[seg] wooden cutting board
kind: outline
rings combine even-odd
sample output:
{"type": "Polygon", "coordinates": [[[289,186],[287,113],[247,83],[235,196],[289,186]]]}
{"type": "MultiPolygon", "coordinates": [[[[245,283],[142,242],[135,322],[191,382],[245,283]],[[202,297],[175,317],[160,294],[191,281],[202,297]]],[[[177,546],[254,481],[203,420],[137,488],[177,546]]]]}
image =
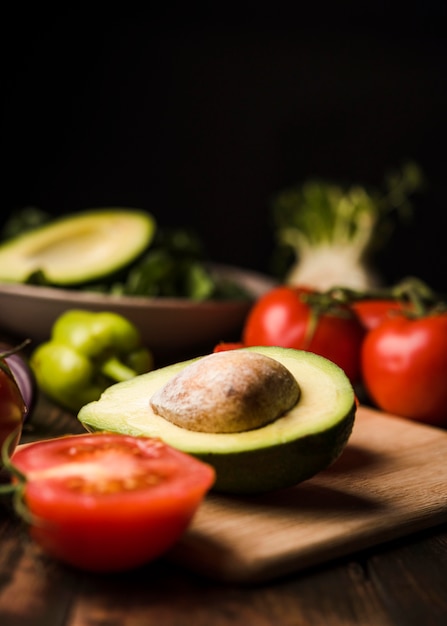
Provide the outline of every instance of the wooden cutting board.
{"type": "Polygon", "coordinates": [[[349,443],[342,455],[332,467],[294,488],[261,496],[235,497],[210,494],[199,510],[190,529],[169,557],[192,570],[220,580],[239,582],[261,582],[331,560],[400,536],[447,521],[447,431],[388,415],[360,406],[349,443]]]}

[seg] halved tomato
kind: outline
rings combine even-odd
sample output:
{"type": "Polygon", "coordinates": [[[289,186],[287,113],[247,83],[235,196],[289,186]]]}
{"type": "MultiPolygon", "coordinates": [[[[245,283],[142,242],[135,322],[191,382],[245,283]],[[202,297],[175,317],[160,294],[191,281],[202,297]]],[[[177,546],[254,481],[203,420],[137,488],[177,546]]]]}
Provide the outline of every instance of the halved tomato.
{"type": "Polygon", "coordinates": [[[214,471],[210,466],[155,439],[114,434],[98,433],[63,437],[32,443],[17,449],[12,457],[12,463],[25,477],[23,498],[31,516],[30,535],[52,556],[73,566],[92,571],[119,571],[139,566],[159,556],[173,546],[188,526],[215,477],[214,471]]]}

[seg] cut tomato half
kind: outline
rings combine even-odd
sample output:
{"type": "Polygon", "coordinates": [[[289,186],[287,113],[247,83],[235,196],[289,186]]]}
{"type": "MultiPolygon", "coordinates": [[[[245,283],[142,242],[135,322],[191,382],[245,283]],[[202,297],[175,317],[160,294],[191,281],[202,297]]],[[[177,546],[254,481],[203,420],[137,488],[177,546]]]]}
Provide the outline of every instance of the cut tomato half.
{"type": "Polygon", "coordinates": [[[114,434],[95,434],[75,435],[37,442],[18,448],[13,455],[12,463],[25,477],[24,502],[31,515],[30,531],[32,536],[50,555],[73,566],[92,571],[118,571],[139,566],[159,556],[173,546],[187,528],[203,498],[214,482],[215,474],[210,466],[155,439],[114,434]]]}

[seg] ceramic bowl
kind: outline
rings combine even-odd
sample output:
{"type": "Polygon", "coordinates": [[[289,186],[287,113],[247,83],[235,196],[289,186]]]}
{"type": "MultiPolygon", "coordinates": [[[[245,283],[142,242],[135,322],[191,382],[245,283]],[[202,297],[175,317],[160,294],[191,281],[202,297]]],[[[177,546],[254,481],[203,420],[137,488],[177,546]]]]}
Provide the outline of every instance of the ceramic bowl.
{"type": "Polygon", "coordinates": [[[187,358],[208,352],[220,341],[238,340],[246,316],[254,300],[273,286],[274,282],[271,278],[253,271],[229,266],[215,265],[214,271],[244,287],[252,297],[248,300],[198,301],[187,299],[116,296],[91,292],[18,284],[0,283],[0,333],[11,336],[20,341],[29,337],[34,345],[49,338],[52,326],[57,317],[67,309],[78,308],[96,311],[113,311],[123,315],[136,324],[140,331],[143,343],[160,359],[169,361],[175,358],[187,358]]]}

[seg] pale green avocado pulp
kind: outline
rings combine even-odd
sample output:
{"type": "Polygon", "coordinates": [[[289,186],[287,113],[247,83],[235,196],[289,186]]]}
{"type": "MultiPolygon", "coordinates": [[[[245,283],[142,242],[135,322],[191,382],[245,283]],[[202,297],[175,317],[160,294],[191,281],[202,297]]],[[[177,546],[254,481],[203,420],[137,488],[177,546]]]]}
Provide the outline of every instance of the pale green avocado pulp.
{"type": "Polygon", "coordinates": [[[110,274],[132,262],[148,247],[153,238],[156,227],[154,218],[149,214],[140,210],[114,207],[87,211],[58,219],[6,242],[0,246],[0,280],[10,282],[26,282],[33,273],[41,270],[49,282],[54,285],[67,286],[88,282],[110,274]]]}
{"type": "Polygon", "coordinates": [[[309,352],[277,347],[245,348],[273,358],[286,367],[296,378],[301,390],[300,398],[295,406],[283,416],[263,427],[239,433],[209,433],[186,430],[155,414],[150,405],[150,397],[184,367],[192,363],[195,359],[168,366],[109,387],[98,400],[85,405],[78,414],[78,418],[88,431],[108,431],[140,436],[158,437],[174,447],[193,455],[214,466],[216,473],[215,491],[243,494],[258,493],[292,486],[311,477],[333,463],[341,454],[352,432],[356,408],[354,391],[343,370],[329,360],[309,352]]]}

